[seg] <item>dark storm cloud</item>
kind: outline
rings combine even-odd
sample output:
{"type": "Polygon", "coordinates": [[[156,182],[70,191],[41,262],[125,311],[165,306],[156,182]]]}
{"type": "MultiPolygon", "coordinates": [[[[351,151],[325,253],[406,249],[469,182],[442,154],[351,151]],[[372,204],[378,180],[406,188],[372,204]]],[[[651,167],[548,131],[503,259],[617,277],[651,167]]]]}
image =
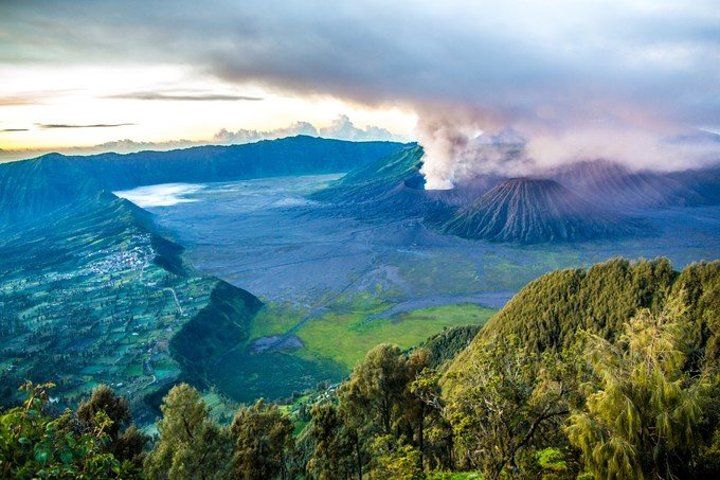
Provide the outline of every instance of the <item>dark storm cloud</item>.
{"type": "Polygon", "coordinates": [[[227,94],[197,93],[189,93],[188,94],[156,92],[149,91],[147,92],[134,92],[111,95],[105,98],[140,100],[158,101],[263,101],[262,97],[227,94]]]}
{"type": "Polygon", "coordinates": [[[136,125],[135,123],[108,123],[86,124],[42,124],[38,123],[36,126],[43,129],[66,129],[89,128],[111,128],[136,125]]]}
{"type": "Polygon", "coordinates": [[[16,58],[20,51],[33,60],[119,62],[153,61],[180,62],[232,81],[258,80],[297,91],[329,93],[368,102],[405,100],[413,102],[457,103],[485,108],[506,116],[535,115],[537,107],[548,104],[584,115],[594,110],[590,105],[577,105],[579,99],[603,98],[619,103],[630,100],[682,121],[715,121],[720,107],[718,97],[720,14],[710,0],[694,2],[469,2],[396,2],[362,1],[329,6],[323,2],[263,1],[211,2],[200,7],[196,2],[151,3],[98,1],[32,2],[10,2],[1,25],[13,40],[0,50],[0,59],[16,58]]]}

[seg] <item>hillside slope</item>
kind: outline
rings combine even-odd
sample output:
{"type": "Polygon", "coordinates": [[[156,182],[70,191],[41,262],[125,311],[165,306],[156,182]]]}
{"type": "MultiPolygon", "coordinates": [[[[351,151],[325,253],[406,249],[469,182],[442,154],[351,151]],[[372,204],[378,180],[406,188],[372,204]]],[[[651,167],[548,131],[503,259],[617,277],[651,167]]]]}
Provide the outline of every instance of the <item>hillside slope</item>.
{"type": "Polygon", "coordinates": [[[3,353],[0,359],[0,403],[11,402],[20,384],[27,379],[39,382],[52,378],[58,381],[57,394],[63,405],[71,405],[97,383],[112,385],[131,400],[133,409],[143,423],[152,418],[149,400],[178,380],[196,378],[186,353],[168,348],[174,338],[192,329],[193,341],[198,348],[196,355],[208,353],[206,346],[219,335],[226,340],[217,349],[228,348],[247,336],[250,322],[262,304],[250,293],[214,278],[197,274],[181,257],[182,248],[158,235],[147,212],[107,192],[84,198],[82,204],[62,207],[40,225],[25,229],[5,228],[0,236],[0,349],[3,353]]]}
{"type": "Polygon", "coordinates": [[[684,307],[684,319],[693,325],[695,336],[691,341],[698,356],[706,361],[720,360],[720,261],[690,265],[681,272],[675,272],[666,259],[632,262],[621,259],[614,259],[594,266],[587,270],[577,269],[555,271],[530,283],[490,320],[468,347],[452,361],[446,386],[451,390],[462,388],[465,365],[486,350],[486,345],[497,336],[505,338],[515,337],[531,352],[560,351],[571,348],[579,338],[578,333],[582,330],[597,334],[612,341],[631,317],[640,309],[647,308],[658,313],[668,303],[676,302],[684,307]]]}
{"type": "Polygon", "coordinates": [[[680,206],[692,206],[713,203],[710,197],[699,189],[695,188],[689,180],[695,176],[686,172],[688,177],[685,181],[676,174],[666,174],[647,171],[632,172],[622,165],[606,161],[599,160],[580,162],[556,169],[547,174],[585,198],[599,199],[606,205],[620,210],[646,208],[656,208],[680,206]]]}
{"type": "Polygon", "coordinates": [[[420,172],[422,164],[423,148],[417,145],[412,145],[366,165],[357,167],[340,179],[334,182],[325,189],[313,194],[312,199],[333,204],[339,212],[350,215],[381,219],[402,217],[407,218],[424,217],[444,210],[444,204],[430,192],[424,189],[424,178],[420,172]]]}

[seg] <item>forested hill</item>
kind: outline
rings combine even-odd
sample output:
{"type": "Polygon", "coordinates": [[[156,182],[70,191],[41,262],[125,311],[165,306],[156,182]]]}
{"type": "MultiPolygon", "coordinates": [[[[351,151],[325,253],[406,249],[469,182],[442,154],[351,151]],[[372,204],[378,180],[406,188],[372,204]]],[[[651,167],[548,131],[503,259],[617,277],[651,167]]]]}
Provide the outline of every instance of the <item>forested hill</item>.
{"type": "Polygon", "coordinates": [[[557,478],[575,478],[578,473],[597,479],[686,478],[715,478],[720,471],[720,411],[717,404],[720,380],[720,261],[696,263],[677,273],[666,259],[631,261],[617,258],[587,269],[554,271],[529,284],[489,321],[467,348],[454,359],[441,380],[446,414],[454,428],[456,452],[467,465],[479,468],[491,479],[519,469],[519,478],[538,478],[532,472],[560,468],[557,478]]]}
{"type": "Polygon", "coordinates": [[[684,320],[690,323],[696,335],[693,341],[696,349],[710,359],[719,359],[720,321],[720,261],[692,264],[681,272],[675,272],[667,259],[643,260],[634,263],[624,259],[613,259],[586,269],[571,269],[552,272],[528,284],[499,312],[492,318],[466,351],[455,360],[455,370],[462,370],[462,365],[491,338],[515,336],[521,339],[523,345],[535,352],[554,351],[571,348],[576,342],[580,331],[587,331],[612,341],[623,331],[624,325],[641,309],[647,308],[656,313],[671,305],[682,308],[684,320]]]}
{"type": "Polygon", "coordinates": [[[35,159],[15,162],[0,165],[0,220],[22,219],[29,215],[44,212],[57,206],[81,201],[85,196],[101,190],[113,191],[127,189],[142,185],[179,182],[194,183],[225,181],[263,177],[344,172],[386,156],[402,148],[402,144],[390,142],[354,142],[301,136],[275,140],[268,140],[250,144],[223,146],[202,146],[170,151],[149,151],[127,154],[110,153],[86,156],[66,156],[58,154],[49,154],[35,159]]]}

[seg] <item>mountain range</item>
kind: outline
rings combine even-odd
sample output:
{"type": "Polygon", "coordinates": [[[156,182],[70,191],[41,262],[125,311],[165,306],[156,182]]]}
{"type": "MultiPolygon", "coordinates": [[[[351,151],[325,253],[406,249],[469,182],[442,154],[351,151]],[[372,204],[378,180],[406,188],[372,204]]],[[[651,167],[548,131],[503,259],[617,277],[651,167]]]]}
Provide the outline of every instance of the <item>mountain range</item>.
{"type": "Polygon", "coordinates": [[[529,244],[551,242],[567,242],[653,235],[654,229],[644,218],[648,212],[669,208],[720,204],[720,168],[715,166],[702,169],[673,172],[632,171],[617,163],[603,160],[579,162],[523,177],[510,177],[492,174],[477,177],[450,190],[425,190],[421,170],[424,152],[420,145],[410,145],[388,157],[355,169],[323,191],[314,194],[313,198],[336,206],[337,212],[369,218],[418,218],[431,228],[440,232],[472,239],[529,244]]]}
{"type": "Polygon", "coordinates": [[[254,178],[293,175],[306,175],[345,172],[397,151],[403,144],[388,142],[353,142],[302,136],[297,136],[271,141],[262,141],[250,144],[223,146],[201,146],[164,152],[149,151],[127,154],[110,153],[86,156],[67,156],[59,154],[49,154],[35,159],[8,163],[0,165],[0,220],[18,222],[75,202],[101,191],[114,191],[130,189],[138,186],[167,183],[196,183],[229,181],[254,178]]]}

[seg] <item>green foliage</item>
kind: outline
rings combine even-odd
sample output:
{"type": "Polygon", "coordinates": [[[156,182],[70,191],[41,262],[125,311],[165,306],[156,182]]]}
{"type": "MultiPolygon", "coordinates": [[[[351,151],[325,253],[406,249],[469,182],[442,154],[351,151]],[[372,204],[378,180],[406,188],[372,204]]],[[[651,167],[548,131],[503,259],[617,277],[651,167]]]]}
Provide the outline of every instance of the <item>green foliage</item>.
{"type": "Polygon", "coordinates": [[[392,435],[382,435],[375,438],[370,447],[371,454],[373,459],[372,463],[373,467],[370,473],[370,478],[380,480],[388,479],[401,480],[419,480],[425,477],[419,464],[420,462],[420,455],[417,449],[412,446],[398,442],[392,435]]]}
{"type": "Polygon", "coordinates": [[[627,324],[624,333],[615,344],[594,335],[590,339],[588,351],[592,369],[597,378],[598,390],[587,396],[585,409],[571,415],[566,431],[571,442],[582,451],[586,467],[592,472],[597,480],[632,478],[676,478],[687,475],[692,449],[698,444],[697,431],[703,415],[702,410],[708,391],[708,380],[705,376],[684,371],[687,355],[688,323],[679,321],[677,312],[659,315],[643,310],[627,324]]]}
{"type": "MultiPolygon", "coordinates": [[[[315,440],[315,447],[308,464],[308,472],[315,478],[324,479],[339,475],[354,476],[361,480],[366,474],[373,478],[416,478],[428,466],[450,463],[440,457],[447,456],[448,448],[443,449],[441,440],[436,447],[428,444],[428,432],[439,429],[441,416],[440,391],[436,376],[427,369],[429,354],[425,349],[419,349],[409,354],[394,345],[382,344],[370,351],[338,391],[338,408],[329,402],[313,408],[309,433],[315,440]]],[[[444,439],[443,435],[437,434],[429,438],[444,439]]]]}
{"type": "MultiPolygon", "coordinates": [[[[695,448],[695,453],[671,449],[675,464],[685,463],[687,471],[712,471],[712,437],[720,419],[710,404],[698,397],[691,403],[689,395],[695,395],[688,378],[717,378],[717,348],[720,329],[720,262],[695,264],[678,275],[666,260],[630,262],[617,258],[586,270],[568,270],[553,272],[531,283],[510,301],[475,338],[467,349],[456,357],[442,381],[458,443],[467,465],[478,465],[492,479],[507,453],[514,451],[512,436],[499,435],[504,431],[521,432],[537,412],[532,406],[548,372],[555,372],[549,377],[562,383],[567,391],[557,399],[567,409],[579,409],[586,401],[601,410],[610,408],[607,404],[597,405],[598,399],[608,395],[598,377],[615,372],[620,386],[623,378],[634,371],[631,366],[641,362],[619,354],[597,357],[597,345],[602,343],[607,351],[625,352],[629,338],[641,342],[641,331],[627,333],[626,324],[635,316],[654,316],[671,307],[675,309],[675,325],[682,325],[682,354],[666,384],[646,371],[640,377],[655,384],[656,390],[647,385],[645,393],[635,398],[618,385],[613,391],[623,395],[606,399],[608,404],[617,401],[616,410],[604,420],[609,423],[622,421],[620,410],[633,404],[638,411],[657,412],[644,421],[636,414],[624,419],[632,425],[645,425],[658,435],[662,431],[656,421],[672,431],[673,409],[682,407],[685,430],[693,432],[694,439],[687,437],[680,443],[695,448]],[[676,407],[669,403],[672,385],[685,399],[676,407]],[[595,354],[586,354],[586,343],[594,344],[595,354]],[[491,416],[494,407],[503,413],[503,418],[491,416]],[[622,403],[623,399],[633,398],[631,403],[622,403]]],[[[520,456],[502,468],[504,476],[526,471],[548,476],[547,468],[528,458],[528,454],[550,448],[561,450],[572,473],[576,470],[577,456],[565,445],[568,439],[558,434],[558,429],[566,420],[566,414],[560,414],[548,426],[553,436],[550,442],[528,442],[517,452],[520,456]]],[[[609,426],[587,443],[606,450],[615,444],[618,464],[623,450],[651,459],[669,448],[666,439],[648,448],[642,434],[627,439],[609,426]]],[[[628,455],[624,463],[634,465],[633,475],[645,468],[628,455]]],[[[632,475],[626,468],[621,475],[632,475]]],[[[589,456],[584,452],[586,467],[589,456]]],[[[579,446],[580,436],[573,442],[579,446]]],[[[678,468],[670,463],[668,469],[678,468]]]]}
{"type": "Polygon", "coordinates": [[[540,469],[540,478],[543,480],[574,480],[578,478],[577,473],[578,463],[568,459],[568,452],[557,448],[547,448],[535,452],[535,458],[540,469]]]}
{"type": "Polygon", "coordinates": [[[614,259],[596,265],[585,271],[577,269],[552,272],[531,283],[513,298],[488,324],[484,335],[522,335],[524,345],[536,351],[554,350],[571,347],[579,330],[588,330],[610,340],[622,330],[622,326],[638,309],[647,308],[656,311],[663,306],[676,275],[668,261],[664,259],[632,263],[624,259],[614,259]]]}
{"type": "Polygon", "coordinates": [[[448,328],[441,332],[430,337],[421,344],[421,348],[428,350],[429,354],[429,365],[434,368],[439,367],[455,357],[459,353],[465,349],[481,329],[483,324],[475,325],[464,325],[448,328]]]}
{"type": "Polygon", "coordinates": [[[454,438],[452,428],[447,418],[447,412],[439,383],[439,373],[431,367],[431,355],[427,355],[422,358],[429,365],[418,372],[410,384],[409,389],[414,401],[410,403],[408,411],[412,420],[416,425],[416,437],[420,459],[420,463],[428,469],[451,469],[454,465],[453,458],[454,438]]]}
{"type": "Polygon", "coordinates": [[[161,409],[163,416],[158,425],[159,437],[154,448],[148,455],[145,461],[145,475],[150,479],[228,479],[232,453],[232,443],[227,432],[212,421],[198,392],[187,384],[181,384],[172,388],[165,398],[161,409]]]}
{"type": "Polygon", "coordinates": [[[402,408],[407,395],[408,378],[411,374],[406,356],[398,346],[382,344],[369,351],[363,362],[356,366],[349,380],[342,387],[340,393],[341,403],[351,417],[355,420],[356,425],[366,434],[382,433],[387,434],[392,433],[392,427],[403,413],[402,408]]]}
{"type": "Polygon", "coordinates": [[[564,418],[568,413],[569,392],[572,387],[572,375],[568,373],[561,359],[554,355],[526,352],[516,337],[504,339],[498,337],[494,342],[487,344],[485,354],[473,357],[473,363],[466,365],[463,379],[467,383],[460,394],[451,395],[448,400],[447,413],[456,435],[456,440],[466,465],[481,469],[488,479],[496,479],[502,476],[525,477],[533,466],[532,453],[546,444],[549,439],[562,443],[557,433],[564,418]]]}
{"type": "Polygon", "coordinates": [[[209,386],[208,378],[218,362],[226,353],[248,338],[252,319],[262,307],[261,301],[249,293],[224,282],[218,282],[211,292],[210,302],[179,330],[170,343],[170,349],[174,357],[182,366],[187,377],[191,378],[196,385],[209,386]]]}
{"type": "MultiPolygon", "coordinates": [[[[694,265],[677,275],[664,260],[636,263],[614,260],[587,270],[555,272],[532,284],[505,307],[445,371],[441,363],[472,337],[473,328],[449,330],[411,351],[385,343],[371,349],[340,388],[331,387],[316,396],[302,396],[302,409],[258,403],[238,410],[230,427],[219,426],[196,390],[185,384],[174,387],[164,399],[157,441],[144,460],[142,475],[149,479],[372,479],[495,480],[501,479],[586,480],[718,478],[720,466],[720,381],[718,357],[720,262],[694,265]],[[308,424],[295,441],[289,411],[308,424]]],[[[146,438],[132,426],[127,402],[102,385],[73,413],[52,417],[46,411],[48,385],[27,385],[27,402],[0,415],[0,478],[136,478],[146,438]]]]}
{"type": "Polygon", "coordinates": [[[106,445],[109,440],[108,431],[112,426],[112,420],[102,411],[96,412],[92,418],[93,427],[86,432],[78,433],[73,427],[73,418],[69,411],[54,419],[44,411],[49,400],[48,390],[55,385],[49,383],[38,385],[27,382],[22,388],[27,397],[22,406],[10,409],[0,415],[0,477],[20,479],[48,478],[69,479],[99,479],[132,478],[133,474],[129,470],[129,466],[120,462],[107,452],[106,445]]]}
{"type": "Polygon", "coordinates": [[[337,478],[348,478],[355,472],[357,461],[355,448],[356,444],[355,438],[346,425],[336,405],[328,401],[315,405],[311,411],[312,421],[309,428],[309,436],[314,440],[315,444],[312,455],[307,465],[307,471],[311,478],[319,480],[333,480],[337,478]]]}
{"type": "Polygon", "coordinates": [[[107,436],[105,444],[106,451],[112,454],[119,462],[126,462],[127,469],[132,467],[138,474],[143,461],[144,447],[150,439],[131,424],[132,416],[127,400],[123,397],[116,395],[112,389],[105,385],[100,385],[94,389],[90,398],[80,404],[77,410],[77,422],[81,431],[91,432],[99,428],[98,419],[107,419],[111,423],[104,429],[107,436]]]}
{"type": "Polygon", "coordinates": [[[291,419],[275,405],[266,405],[263,400],[259,400],[252,407],[240,409],[233,420],[231,427],[231,434],[235,443],[235,450],[233,456],[233,468],[237,478],[245,480],[267,480],[275,478],[281,475],[285,479],[286,469],[286,459],[293,445],[292,436],[294,428],[291,419]]]}
{"type": "Polygon", "coordinates": [[[673,286],[672,296],[684,306],[683,316],[690,326],[691,339],[689,355],[691,361],[698,361],[704,359],[715,362],[720,361],[720,261],[706,263],[699,263],[691,265],[682,271],[673,286]]]}
{"type": "Polygon", "coordinates": [[[432,472],[426,475],[427,480],[483,480],[483,476],[478,472],[449,472],[438,471],[432,472]]]}

